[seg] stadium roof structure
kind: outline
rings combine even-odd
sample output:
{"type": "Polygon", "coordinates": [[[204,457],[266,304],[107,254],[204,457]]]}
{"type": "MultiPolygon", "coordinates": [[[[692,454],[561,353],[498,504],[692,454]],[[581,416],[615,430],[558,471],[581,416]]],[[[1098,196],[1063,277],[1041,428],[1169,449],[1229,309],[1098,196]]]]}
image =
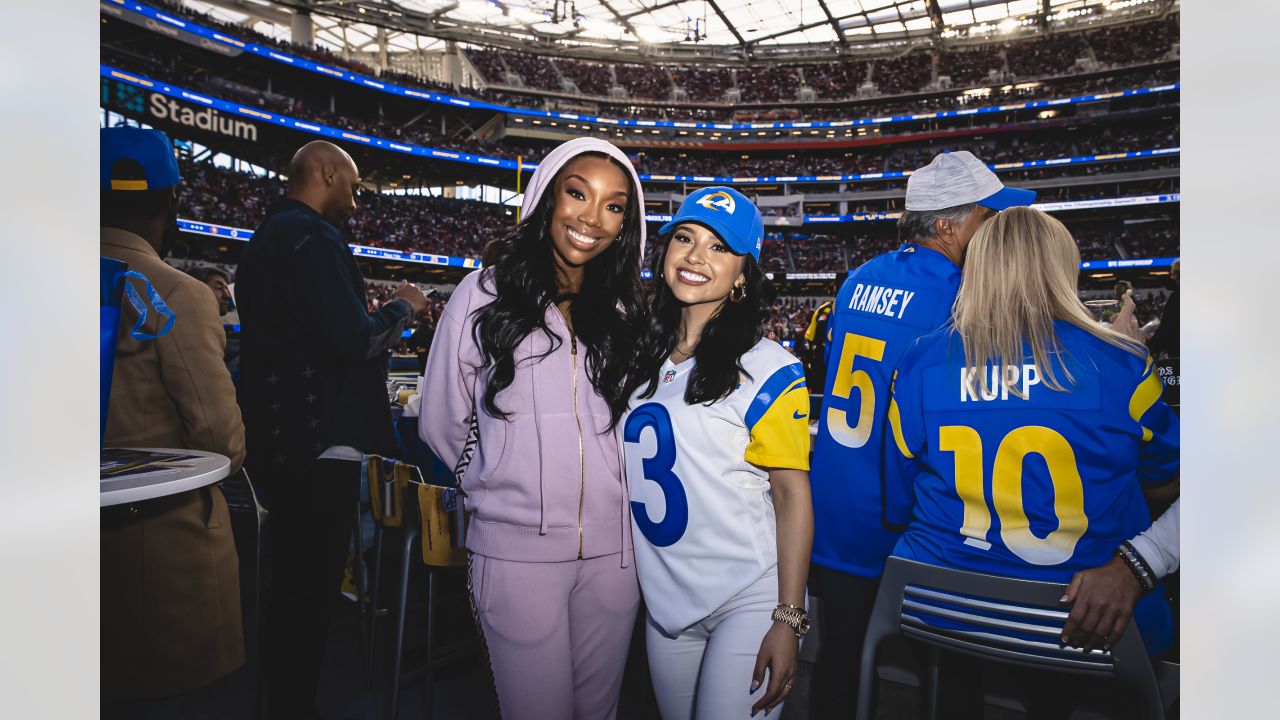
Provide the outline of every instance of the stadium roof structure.
{"type": "Polygon", "coordinates": [[[705,57],[727,62],[828,56],[879,48],[879,52],[912,40],[985,38],[1000,39],[1014,33],[1081,21],[1121,21],[1159,14],[1177,5],[1179,0],[181,0],[182,4],[225,21],[250,26],[269,35],[287,38],[293,14],[310,14],[318,44],[353,52],[371,52],[385,45],[387,52],[425,51],[449,41],[523,49],[540,48],[578,57],[617,60],[623,51],[639,62],[705,57]]]}

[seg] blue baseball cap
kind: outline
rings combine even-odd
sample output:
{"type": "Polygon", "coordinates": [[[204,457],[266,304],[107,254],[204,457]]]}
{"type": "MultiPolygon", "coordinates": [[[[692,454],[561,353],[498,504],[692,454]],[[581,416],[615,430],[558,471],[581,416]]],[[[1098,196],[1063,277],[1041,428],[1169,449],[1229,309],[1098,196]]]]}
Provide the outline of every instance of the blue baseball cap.
{"type": "Polygon", "coordinates": [[[100,186],[102,190],[131,191],[159,190],[172,187],[182,181],[172,144],[166,134],[158,130],[125,126],[100,129],[100,186]],[[128,162],[124,168],[118,164],[123,160],[131,160],[136,166],[128,162]],[[138,177],[137,167],[141,167],[142,177],[138,177]]]}
{"type": "Polygon", "coordinates": [[[705,225],[714,232],[738,255],[751,255],[755,260],[759,260],[764,233],[761,213],[752,201],[735,189],[723,186],[713,186],[697,190],[685,198],[674,218],[660,228],[659,233],[664,235],[683,222],[695,222],[705,225]]]}

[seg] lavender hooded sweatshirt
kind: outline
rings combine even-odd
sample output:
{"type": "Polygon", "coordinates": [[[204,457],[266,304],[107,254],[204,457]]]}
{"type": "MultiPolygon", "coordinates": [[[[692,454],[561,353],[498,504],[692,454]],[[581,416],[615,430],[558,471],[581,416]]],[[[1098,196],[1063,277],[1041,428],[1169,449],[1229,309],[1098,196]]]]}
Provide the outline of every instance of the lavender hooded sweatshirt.
{"type": "MultiPolygon", "coordinates": [[[[482,405],[492,368],[481,370],[482,355],[473,335],[475,312],[495,299],[491,270],[481,270],[468,275],[457,287],[438,322],[421,386],[420,436],[446,465],[454,467],[463,451],[469,429],[468,418],[476,410],[479,439],[470,464],[460,480],[470,521],[466,547],[481,555],[503,560],[530,562],[556,562],[621,553],[622,566],[631,564],[631,536],[621,449],[616,432],[609,431],[609,406],[588,380],[584,347],[573,358],[568,327],[554,305],[545,310],[546,325],[564,340],[553,353],[536,361],[552,344],[542,332],[533,332],[516,347],[516,370],[512,384],[497,395],[496,403],[509,417],[491,416],[482,405]]],[[[557,147],[544,159],[531,179],[523,201],[523,214],[531,213],[561,167],[582,152],[601,152],[618,160],[628,170],[637,193],[641,193],[639,180],[629,160],[615,146],[596,138],[579,138],[557,147]]],[[[646,235],[641,227],[641,258],[646,235]]],[[[631,200],[644,206],[642,194],[631,200]]]]}

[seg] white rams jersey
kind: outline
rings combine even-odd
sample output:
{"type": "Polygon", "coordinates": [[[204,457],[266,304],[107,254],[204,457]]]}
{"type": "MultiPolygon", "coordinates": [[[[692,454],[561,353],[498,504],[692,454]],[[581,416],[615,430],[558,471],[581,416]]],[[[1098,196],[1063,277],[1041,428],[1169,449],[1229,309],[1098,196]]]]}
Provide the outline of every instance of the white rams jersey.
{"type": "Polygon", "coordinates": [[[696,361],[691,359],[675,366],[668,360],[661,368],[656,392],[649,398],[634,397],[623,423],[626,469],[631,501],[635,553],[640,582],[649,613],[664,631],[673,636],[703,619],[777,565],[776,523],[766,468],[809,469],[809,397],[801,364],[774,341],[763,339],[740,358],[747,375],[727,398],[716,403],[687,405],[683,398],[696,361]]]}

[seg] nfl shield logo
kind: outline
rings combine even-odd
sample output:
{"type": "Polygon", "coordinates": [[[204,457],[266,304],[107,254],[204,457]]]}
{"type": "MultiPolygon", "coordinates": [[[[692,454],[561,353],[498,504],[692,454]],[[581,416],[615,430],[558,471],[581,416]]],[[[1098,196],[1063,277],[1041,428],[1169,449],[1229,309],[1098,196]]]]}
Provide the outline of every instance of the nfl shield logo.
{"type": "Polygon", "coordinates": [[[663,383],[672,383],[677,373],[675,370],[668,370],[663,379],[663,383]]]}

